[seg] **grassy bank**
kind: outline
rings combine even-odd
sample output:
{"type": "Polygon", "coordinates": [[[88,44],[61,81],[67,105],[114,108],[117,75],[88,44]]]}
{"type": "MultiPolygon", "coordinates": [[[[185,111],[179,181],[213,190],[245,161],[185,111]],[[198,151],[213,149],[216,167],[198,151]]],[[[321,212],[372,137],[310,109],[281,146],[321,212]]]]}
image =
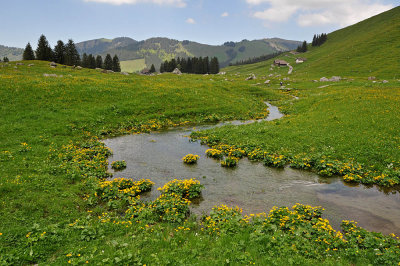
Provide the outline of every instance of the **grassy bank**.
{"type": "MultiPolygon", "coordinates": [[[[142,203],[138,195],[151,188],[151,181],[139,181],[140,177],[135,177],[135,183],[124,181],[107,182],[107,157],[110,153],[98,140],[106,136],[145,132],[188,123],[208,123],[223,120],[256,118],[265,115],[263,100],[273,101],[291,115],[280,122],[264,123],[231,129],[232,135],[227,137],[224,128],[212,134],[221,134],[221,140],[236,142],[240,139],[238,132],[245,130],[248,142],[263,143],[252,131],[273,132],[262,127],[274,127],[273,131],[285,125],[287,118],[299,129],[308,120],[320,121],[317,102],[330,99],[328,90],[315,91],[307,90],[308,83],[299,83],[299,90],[295,92],[302,99],[292,104],[291,97],[272,87],[256,85],[257,81],[245,82],[242,76],[224,76],[164,75],[148,77],[135,75],[105,74],[92,70],[76,70],[59,67],[53,69],[45,62],[34,61],[34,66],[10,64],[0,68],[2,106],[1,110],[0,173],[0,264],[6,264],[117,264],[296,264],[340,264],[359,263],[394,264],[399,262],[399,241],[394,237],[371,233],[356,227],[351,221],[343,224],[344,236],[333,230],[328,221],[321,219],[322,209],[298,205],[291,210],[285,208],[272,210],[269,214],[260,214],[253,217],[242,216],[240,210],[221,206],[199,221],[189,216],[187,211],[192,197],[197,197],[201,188],[189,182],[183,187],[195,189],[183,193],[180,188],[170,189],[173,185],[165,186],[163,196],[150,203],[142,203]],[[58,77],[48,77],[43,74],[56,74],[58,77]]],[[[369,92],[360,101],[360,107],[375,93],[369,92]]],[[[396,127],[383,130],[385,136],[389,136],[396,127]]],[[[341,88],[337,88],[333,96],[339,99],[341,88]]],[[[348,121],[342,113],[338,111],[337,118],[348,121]]],[[[393,94],[387,102],[398,98],[394,88],[393,94]]],[[[295,149],[308,151],[305,147],[293,145],[295,149]]],[[[392,88],[382,84],[382,90],[392,88]]],[[[354,85],[354,95],[359,93],[354,85]]],[[[271,84],[279,83],[278,77],[271,84]]],[[[397,156],[394,150],[391,156],[397,156]]]]}

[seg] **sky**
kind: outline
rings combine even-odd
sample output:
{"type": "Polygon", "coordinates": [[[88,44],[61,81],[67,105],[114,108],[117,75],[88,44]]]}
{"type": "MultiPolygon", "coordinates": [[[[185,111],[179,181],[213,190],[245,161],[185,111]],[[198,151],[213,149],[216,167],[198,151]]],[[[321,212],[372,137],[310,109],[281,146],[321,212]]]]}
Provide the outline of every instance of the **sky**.
{"type": "Polygon", "coordinates": [[[399,5],[399,0],[1,0],[2,6],[0,29],[0,44],[10,46],[23,48],[29,41],[35,49],[40,34],[44,34],[52,47],[59,40],[65,41],[72,39],[77,42],[100,38],[130,37],[138,41],[153,37],[166,37],[179,40],[189,40],[207,44],[217,45],[229,41],[249,40],[276,37],[293,40],[304,40],[311,41],[314,34],[319,33],[328,33],[363,20],[399,5]]]}

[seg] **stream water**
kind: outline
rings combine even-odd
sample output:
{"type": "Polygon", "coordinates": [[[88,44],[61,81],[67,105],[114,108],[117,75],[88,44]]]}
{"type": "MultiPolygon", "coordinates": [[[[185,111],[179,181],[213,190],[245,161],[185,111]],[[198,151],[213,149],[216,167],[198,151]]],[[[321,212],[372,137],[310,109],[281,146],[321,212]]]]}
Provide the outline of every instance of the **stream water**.
{"type": "MultiPolygon", "coordinates": [[[[206,157],[205,152],[208,147],[189,140],[188,136],[194,130],[199,130],[211,127],[181,128],[147,134],[130,135],[104,140],[105,145],[112,149],[114,154],[108,161],[125,160],[128,168],[121,172],[114,173],[115,177],[132,178],[136,180],[146,178],[156,183],[152,191],[141,198],[153,199],[159,196],[157,188],[174,179],[197,178],[204,186],[201,199],[196,203],[191,205],[191,212],[199,216],[210,212],[213,206],[223,204],[233,207],[240,206],[246,214],[252,213],[267,212],[274,206],[286,206],[290,207],[296,203],[300,203],[315,206],[323,206],[325,210],[323,217],[329,219],[334,229],[340,229],[341,220],[355,220],[361,226],[369,230],[380,232],[387,234],[391,233],[400,234],[400,192],[382,192],[377,187],[349,186],[342,182],[340,178],[322,178],[311,172],[295,170],[288,167],[284,169],[277,169],[266,167],[259,163],[255,163],[245,159],[240,160],[238,167],[231,169],[221,167],[219,161],[206,157]],[[198,163],[194,165],[186,165],[182,163],[181,158],[189,153],[200,155],[198,163]]],[[[266,120],[274,120],[283,116],[276,107],[267,103],[270,113],[266,120]]],[[[250,123],[255,121],[233,121],[229,123],[236,125],[250,123]]],[[[221,123],[212,127],[224,125],[228,123],[221,123]]]]}

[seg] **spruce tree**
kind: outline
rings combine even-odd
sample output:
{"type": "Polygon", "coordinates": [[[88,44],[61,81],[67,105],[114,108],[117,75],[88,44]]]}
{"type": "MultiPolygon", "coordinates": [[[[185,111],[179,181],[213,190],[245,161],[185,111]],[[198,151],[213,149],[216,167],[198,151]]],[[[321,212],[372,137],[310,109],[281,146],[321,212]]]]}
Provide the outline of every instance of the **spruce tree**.
{"type": "Polygon", "coordinates": [[[96,61],[95,57],[91,54],[89,54],[88,59],[88,66],[89,68],[94,69],[96,68],[96,61]]]}
{"type": "Polygon", "coordinates": [[[29,42],[27,43],[29,44],[27,44],[23,53],[23,60],[35,60],[35,56],[32,48],[29,42]]]}
{"type": "Polygon", "coordinates": [[[97,55],[96,60],[96,68],[103,68],[103,61],[101,56],[99,55],[97,55]]]}
{"type": "Polygon", "coordinates": [[[112,70],[115,72],[121,72],[120,62],[118,56],[116,55],[114,55],[112,62],[112,70]]]}
{"type": "Polygon", "coordinates": [[[219,72],[219,64],[218,59],[217,57],[213,57],[210,62],[210,73],[213,74],[218,74],[219,72]]]}
{"type": "Polygon", "coordinates": [[[57,44],[54,48],[54,60],[56,63],[63,64],[65,63],[65,58],[66,48],[63,42],[64,41],[59,40],[58,39],[57,44]]]}
{"type": "Polygon", "coordinates": [[[39,60],[47,61],[51,61],[53,58],[52,54],[52,50],[45,36],[42,34],[39,39],[38,44],[36,51],[36,58],[39,60]]]}
{"type": "Polygon", "coordinates": [[[8,63],[6,62],[10,62],[9,61],[8,57],[3,57],[3,62],[8,63]]]}
{"type": "Polygon", "coordinates": [[[89,64],[88,59],[88,55],[85,53],[83,53],[81,62],[81,66],[85,68],[88,68],[89,64]]]}
{"type": "Polygon", "coordinates": [[[155,73],[156,71],[154,64],[152,64],[150,69],[150,73],[155,73]]]}
{"type": "Polygon", "coordinates": [[[65,64],[68,65],[72,66],[75,65],[79,65],[80,63],[80,57],[78,52],[72,39],[69,39],[65,49],[65,64]]]}
{"type": "Polygon", "coordinates": [[[307,50],[307,43],[305,40],[302,45],[302,52],[306,52],[307,50]]]}
{"type": "Polygon", "coordinates": [[[104,61],[104,69],[108,70],[112,70],[113,66],[113,61],[110,54],[107,54],[104,61]]]}
{"type": "Polygon", "coordinates": [[[164,73],[164,63],[161,63],[160,68],[160,73],[164,73]]]}

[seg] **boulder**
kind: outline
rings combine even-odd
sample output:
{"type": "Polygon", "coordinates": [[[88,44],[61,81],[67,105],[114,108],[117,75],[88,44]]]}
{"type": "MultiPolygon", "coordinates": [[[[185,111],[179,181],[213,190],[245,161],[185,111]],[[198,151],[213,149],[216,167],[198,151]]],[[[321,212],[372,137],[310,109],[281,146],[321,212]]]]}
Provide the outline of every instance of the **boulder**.
{"type": "Polygon", "coordinates": [[[126,72],[121,72],[122,75],[124,75],[128,76],[130,74],[126,72]]]}
{"type": "Polygon", "coordinates": [[[247,79],[246,77],[246,81],[249,80],[255,80],[256,78],[257,77],[253,74],[251,74],[247,79]]]}
{"type": "Polygon", "coordinates": [[[29,64],[28,67],[34,66],[34,64],[29,64]]]}
{"type": "Polygon", "coordinates": [[[227,73],[225,72],[219,72],[218,75],[225,75],[227,73]]]}
{"type": "Polygon", "coordinates": [[[77,66],[76,69],[81,70],[83,68],[81,66],[77,66]]]}
{"type": "Polygon", "coordinates": [[[329,81],[336,82],[340,81],[342,78],[339,76],[332,76],[329,80],[329,81]]]}
{"type": "Polygon", "coordinates": [[[57,67],[57,64],[55,62],[51,62],[50,65],[50,67],[57,67]]]}
{"type": "Polygon", "coordinates": [[[270,80],[266,80],[264,83],[265,84],[269,84],[270,82],[270,80]]]}
{"type": "Polygon", "coordinates": [[[320,78],[320,82],[325,82],[329,81],[329,79],[325,77],[321,77],[323,78],[320,78]]]}
{"type": "Polygon", "coordinates": [[[180,75],[183,73],[177,68],[175,68],[172,73],[175,74],[180,75]]]}
{"type": "Polygon", "coordinates": [[[46,73],[42,75],[45,77],[64,77],[62,75],[58,76],[57,74],[48,74],[46,73]]]}
{"type": "Polygon", "coordinates": [[[388,83],[388,81],[387,80],[383,80],[382,83],[388,83]]]}
{"type": "Polygon", "coordinates": [[[367,78],[369,79],[367,80],[375,80],[377,78],[373,76],[371,76],[367,78]]]}
{"type": "Polygon", "coordinates": [[[16,63],[17,67],[19,65],[24,65],[24,63],[16,63]]]}

